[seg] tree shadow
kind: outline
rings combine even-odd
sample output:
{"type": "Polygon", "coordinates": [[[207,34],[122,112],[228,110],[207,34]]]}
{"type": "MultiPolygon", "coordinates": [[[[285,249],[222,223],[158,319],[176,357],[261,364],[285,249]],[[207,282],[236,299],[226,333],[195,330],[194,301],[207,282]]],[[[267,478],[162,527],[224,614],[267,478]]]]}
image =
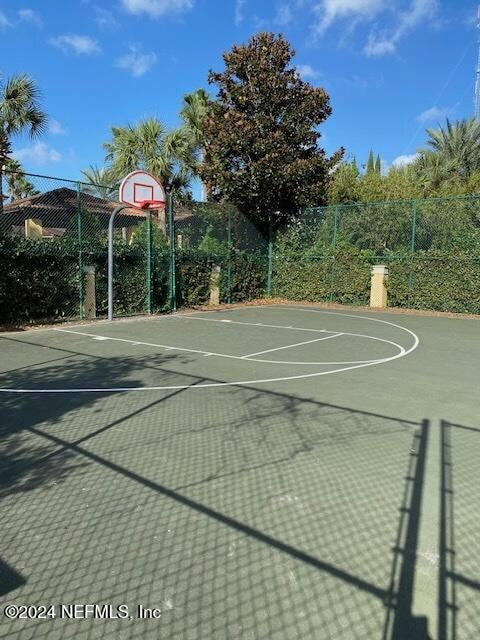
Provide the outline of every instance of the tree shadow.
{"type": "MultiPolygon", "coordinates": [[[[3,502],[8,531],[3,537],[8,559],[28,558],[30,594],[63,601],[118,601],[164,607],[163,628],[168,637],[252,638],[340,638],[398,640],[427,638],[426,622],[413,618],[411,610],[429,425],[329,404],[297,394],[245,387],[229,387],[210,390],[83,394],[13,394],[2,397],[3,502]]],[[[174,368],[181,363],[188,370],[188,356],[145,356],[69,359],[38,370],[18,368],[3,374],[2,386],[14,388],[60,386],[64,377],[70,387],[108,383],[113,386],[142,384],[141,371],[154,370],[164,384],[194,384],[219,381],[180,373],[174,368]]],[[[112,632],[107,622],[93,621],[96,632],[112,632]]],[[[79,354],[56,345],[66,356],[79,354]]]]}
{"type": "Polygon", "coordinates": [[[440,525],[439,538],[440,558],[438,596],[438,640],[459,640],[480,637],[480,583],[478,577],[480,573],[480,545],[479,538],[480,518],[478,509],[474,508],[480,494],[480,473],[478,461],[480,454],[480,429],[456,424],[441,420],[440,455],[441,465],[440,488],[440,525]]]}

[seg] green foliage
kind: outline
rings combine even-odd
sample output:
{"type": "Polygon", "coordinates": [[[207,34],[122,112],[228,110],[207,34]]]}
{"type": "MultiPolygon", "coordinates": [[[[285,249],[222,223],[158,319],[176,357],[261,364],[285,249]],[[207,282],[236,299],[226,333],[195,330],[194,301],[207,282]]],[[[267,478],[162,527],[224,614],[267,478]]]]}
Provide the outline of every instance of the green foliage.
{"type": "Polygon", "coordinates": [[[36,321],[48,318],[65,318],[76,317],[78,310],[78,295],[79,279],[77,254],[70,251],[59,243],[54,246],[49,242],[40,242],[10,235],[0,235],[0,323],[11,323],[36,321]]]}
{"type": "Polygon", "coordinates": [[[166,189],[175,193],[184,192],[188,189],[192,175],[192,167],[196,166],[195,144],[186,128],[182,127],[168,131],[163,124],[155,116],[143,120],[134,126],[130,124],[124,127],[112,127],[112,139],[103,145],[106,152],[106,159],[108,175],[111,181],[119,181],[128,173],[137,169],[143,169],[153,174],[163,183],[166,189]]]}
{"type": "MultiPolygon", "coordinates": [[[[161,251],[168,249],[168,244],[166,236],[163,230],[156,222],[152,220],[151,227],[151,237],[152,249],[161,251]]],[[[132,238],[132,246],[144,248],[147,246],[148,230],[148,221],[143,221],[136,226],[132,238]]]]}
{"type": "Polygon", "coordinates": [[[355,161],[351,163],[341,163],[336,169],[329,184],[328,191],[328,200],[329,204],[350,204],[358,201],[360,197],[359,187],[360,185],[360,175],[357,167],[355,161]]]}
{"type": "Polygon", "coordinates": [[[381,160],[379,154],[377,154],[377,157],[375,163],[375,173],[379,175],[381,175],[381,160]]]}
{"type": "Polygon", "coordinates": [[[210,72],[209,79],[218,89],[217,99],[211,103],[204,124],[206,156],[200,173],[211,186],[216,197],[234,203],[243,213],[265,230],[268,226],[268,214],[278,211],[277,221],[279,225],[296,214],[300,207],[325,202],[329,170],[341,159],[342,149],[329,159],[319,144],[320,135],[318,128],[331,113],[329,98],[324,89],[314,87],[303,81],[291,63],[295,52],[283,37],[267,33],[259,33],[252,37],[247,44],[233,47],[231,51],[223,55],[225,70],[219,73],[210,72]]]}
{"type": "Polygon", "coordinates": [[[367,304],[369,299],[370,275],[373,253],[368,251],[363,251],[354,247],[340,246],[329,249],[324,253],[315,257],[300,257],[294,253],[287,259],[284,254],[280,260],[276,255],[273,284],[273,295],[293,300],[318,301],[334,301],[345,304],[367,304]]]}
{"type": "Polygon", "coordinates": [[[453,254],[449,251],[432,249],[428,251],[419,251],[413,257],[406,255],[396,258],[389,263],[389,279],[388,286],[390,306],[396,306],[420,309],[480,314],[480,257],[471,253],[461,252],[453,254]]]}
{"type": "Polygon", "coordinates": [[[374,154],[372,149],[370,149],[370,150],[366,167],[366,175],[370,175],[375,173],[375,165],[374,154]]]}
{"type": "Polygon", "coordinates": [[[34,80],[26,74],[18,74],[0,82],[0,166],[4,166],[6,158],[11,154],[11,141],[13,137],[24,132],[28,134],[32,139],[45,132],[47,123],[47,115],[41,110],[40,99],[40,92],[34,80]]]}
{"type": "Polygon", "coordinates": [[[199,250],[205,253],[212,255],[220,255],[228,252],[228,244],[226,240],[221,240],[213,235],[213,229],[211,225],[207,229],[206,233],[199,245],[199,250]]]}
{"type": "MultiPolygon", "coordinates": [[[[88,211],[82,210],[80,215],[81,233],[83,241],[86,246],[105,246],[107,239],[107,233],[98,216],[88,211]]],[[[75,243],[78,241],[78,219],[76,215],[70,217],[66,225],[64,234],[61,239],[56,239],[55,242],[67,242],[72,239],[75,243]]]]}

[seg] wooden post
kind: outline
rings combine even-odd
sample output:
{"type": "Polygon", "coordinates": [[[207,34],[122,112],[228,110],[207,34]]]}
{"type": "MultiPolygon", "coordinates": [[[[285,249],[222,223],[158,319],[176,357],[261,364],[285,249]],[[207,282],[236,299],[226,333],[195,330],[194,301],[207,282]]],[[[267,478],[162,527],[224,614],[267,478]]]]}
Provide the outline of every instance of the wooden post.
{"type": "Polygon", "coordinates": [[[387,307],[387,291],[388,269],[385,265],[376,265],[372,267],[371,276],[370,305],[370,307],[383,308],[387,307]]]}
{"type": "Polygon", "coordinates": [[[219,305],[220,301],[220,275],[221,269],[219,265],[213,265],[210,280],[210,294],[209,305],[219,305]]]}

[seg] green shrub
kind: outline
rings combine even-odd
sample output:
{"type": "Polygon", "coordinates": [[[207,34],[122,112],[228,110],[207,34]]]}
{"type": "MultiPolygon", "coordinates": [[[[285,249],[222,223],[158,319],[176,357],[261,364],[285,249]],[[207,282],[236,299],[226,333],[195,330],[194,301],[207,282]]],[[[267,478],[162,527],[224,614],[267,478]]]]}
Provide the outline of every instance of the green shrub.
{"type": "Polygon", "coordinates": [[[325,252],[318,256],[303,256],[295,252],[289,255],[286,251],[281,255],[275,254],[273,286],[273,295],[293,300],[318,301],[335,301],[347,304],[366,304],[369,298],[370,274],[373,256],[371,252],[361,250],[353,247],[342,246],[325,252]]]}

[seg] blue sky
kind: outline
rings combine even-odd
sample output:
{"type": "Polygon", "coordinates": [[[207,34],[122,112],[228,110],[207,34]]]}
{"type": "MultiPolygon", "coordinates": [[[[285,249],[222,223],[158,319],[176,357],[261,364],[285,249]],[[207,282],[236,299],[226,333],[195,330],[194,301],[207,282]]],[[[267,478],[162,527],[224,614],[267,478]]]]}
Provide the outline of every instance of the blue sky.
{"type": "Polygon", "coordinates": [[[155,114],[169,126],[177,124],[182,95],[201,87],[208,89],[207,70],[222,68],[221,54],[261,29],[284,33],[297,52],[295,61],[304,79],[328,89],[334,113],[322,128],[325,148],[330,152],[341,146],[363,163],[371,147],[380,154],[386,165],[406,161],[425,140],[424,129],[448,117],[455,119],[472,115],[475,65],[477,56],[476,3],[463,0],[67,0],[0,0],[0,73],[5,77],[22,71],[31,74],[42,89],[44,106],[51,119],[48,134],[34,144],[29,139],[15,139],[14,150],[28,171],[78,179],[81,169],[91,164],[103,165],[103,144],[109,137],[110,125],[122,125],[155,114]]]}

